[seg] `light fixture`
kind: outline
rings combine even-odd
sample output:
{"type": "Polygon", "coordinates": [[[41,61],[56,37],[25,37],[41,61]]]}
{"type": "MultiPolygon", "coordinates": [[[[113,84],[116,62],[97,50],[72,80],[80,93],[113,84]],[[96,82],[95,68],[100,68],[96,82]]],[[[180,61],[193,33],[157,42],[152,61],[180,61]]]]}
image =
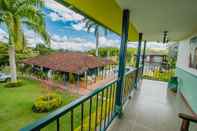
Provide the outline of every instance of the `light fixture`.
{"type": "Polygon", "coordinates": [[[163,34],[163,44],[168,43],[169,42],[168,37],[168,31],[164,31],[163,34]]]}

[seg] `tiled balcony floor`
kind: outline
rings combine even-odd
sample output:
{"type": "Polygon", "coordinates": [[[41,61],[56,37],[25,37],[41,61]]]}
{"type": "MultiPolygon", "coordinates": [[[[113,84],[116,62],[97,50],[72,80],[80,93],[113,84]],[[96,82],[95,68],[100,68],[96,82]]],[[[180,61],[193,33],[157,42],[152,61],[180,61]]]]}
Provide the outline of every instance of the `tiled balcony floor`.
{"type": "MultiPolygon", "coordinates": [[[[167,83],[163,82],[147,80],[143,80],[141,88],[136,91],[132,99],[126,105],[124,110],[124,114],[122,118],[114,120],[114,121],[108,131],[180,131],[180,122],[181,122],[177,115],[179,112],[191,114],[189,110],[179,95],[177,95],[167,90],[167,83]]],[[[197,131],[197,125],[192,125],[191,127],[191,131],[197,131]]]]}

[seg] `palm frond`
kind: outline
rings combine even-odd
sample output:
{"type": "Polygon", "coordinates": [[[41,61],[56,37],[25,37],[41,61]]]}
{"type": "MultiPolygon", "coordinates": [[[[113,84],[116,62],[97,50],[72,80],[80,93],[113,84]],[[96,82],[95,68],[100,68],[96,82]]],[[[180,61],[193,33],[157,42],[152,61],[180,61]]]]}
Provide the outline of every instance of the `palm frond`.
{"type": "Polygon", "coordinates": [[[4,22],[3,19],[3,12],[0,11],[0,25],[4,22]]]}
{"type": "Polygon", "coordinates": [[[94,32],[95,36],[99,33],[99,26],[97,25],[96,24],[94,32]]]}
{"type": "Polygon", "coordinates": [[[87,32],[90,32],[93,27],[94,29],[94,24],[91,24],[86,27],[87,28],[87,32]]]}
{"type": "Polygon", "coordinates": [[[50,43],[49,35],[48,34],[46,30],[44,18],[44,15],[41,10],[44,5],[44,2],[41,0],[0,0],[0,23],[5,23],[6,27],[8,31],[9,37],[9,43],[11,44],[15,44],[15,46],[24,47],[26,42],[24,32],[22,31],[22,27],[24,23],[30,28],[32,29],[40,35],[47,44],[50,43]]]}
{"type": "Polygon", "coordinates": [[[17,8],[21,8],[22,7],[32,5],[30,6],[35,6],[36,8],[40,8],[44,7],[44,2],[41,0],[16,0],[15,4],[12,6],[17,9],[17,8]]]}
{"type": "Polygon", "coordinates": [[[13,44],[15,36],[14,27],[14,21],[13,14],[11,12],[5,11],[3,17],[2,15],[2,19],[5,24],[8,31],[10,42],[9,44],[13,44]]]}
{"type": "Polygon", "coordinates": [[[45,29],[45,25],[42,25],[42,26],[37,23],[36,23],[33,21],[28,20],[24,20],[23,23],[24,24],[30,29],[39,34],[40,36],[41,34],[41,36],[45,42],[46,44],[50,44],[50,37],[45,29]]]}
{"type": "Polygon", "coordinates": [[[30,5],[28,6],[22,6],[17,9],[15,13],[15,15],[19,15],[21,18],[30,19],[40,19],[40,23],[43,23],[44,19],[43,17],[44,15],[41,11],[30,5]]]}
{"type": "Polygon", "coordinates": [[[3,10],[8,10],[9,6],[9,1],[7,0],[0,0],[0,9],[3,10]]]}

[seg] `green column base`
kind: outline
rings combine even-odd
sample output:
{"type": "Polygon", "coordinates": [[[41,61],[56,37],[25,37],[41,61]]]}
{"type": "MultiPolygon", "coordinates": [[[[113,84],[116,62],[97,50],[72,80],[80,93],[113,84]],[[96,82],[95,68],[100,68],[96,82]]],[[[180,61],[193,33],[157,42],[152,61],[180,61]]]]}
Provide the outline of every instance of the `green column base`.
{"type": "Polygon", "coordinates": [[[115,106],[115,111],[118,115],[119,119],[120,118],[123,116],[122,107],[118,105],[115,106]]]}

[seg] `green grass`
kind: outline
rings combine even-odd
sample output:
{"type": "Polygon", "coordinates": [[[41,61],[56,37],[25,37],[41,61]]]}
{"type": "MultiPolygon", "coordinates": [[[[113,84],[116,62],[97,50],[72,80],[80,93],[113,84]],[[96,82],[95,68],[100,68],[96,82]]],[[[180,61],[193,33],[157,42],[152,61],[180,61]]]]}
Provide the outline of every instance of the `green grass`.
{"type": "MultiPolygon", "coordinates": [[[[15,88],[6,88],[5,89],[4,84],[0,83],[0,130],[3,131],[13,131],[18,130],[28,124],[42,117],[47,115],[47,113],[36,113],[32,112],[32,106],[34,101],[38,96],[42,95],[48,91],[45,88],[41,87],[40,83],[38,81],[30,80],[23,80],[23,86],[15,88]]],[[[63,101],[63,105],[65,105],[69,103],[73,100],[77,98],[79,96],[69,94],[68,92],[64,92],[54,91],[57,93],[62,96],[63,101]]]]}
{"type": "MultiPolygon", "coordinates": [[[[104,95],[103,106],[101,103],[102,94],[101,91],[98,95],[98,99],[97,122],[96,121],[96,96],[93,96],[92,99],[91,124],[91,131],[94,131],[95,126],[95,122],[98,124],[96,125],[100,125],[101,121],[104,121],[105,117],[110,115],[114,108],[114,96],[112,95],[110,96],[109,94],[107,97],[107,90],[104,90],[103,97],[104,95]],[[101,108],[102,110],[102,116],[101,113],[101,108]]],[[[80,105],[76,107],[75,107],[73,111],[74,112],[73,117],[74,118],[73,121],[74,131],[80,131],[81,129],[81,105],[80,105]]],[[[71,130],[71,124],[70,126],[71,120],[71,113],[69,112],[61,117],[60,118],[60,130],[71,130]]],[[[90,125],[89,124],[89,118],[90,120],[89,114],[90,104],[90,100],[88,100],[84,102],[84,112],[83,116],[84,120],[83,127],[84,130],[87,131],[90,125]]],[[[51,123],[41,130],[44,131],[52,131],[56,130],[56,121],[52,122],[54,123],[51,123]]],[[[113,94],[112,92],[116,92],[115,91],[113,88],[111,94],[113,94]]],[[[108,93],[110,92],[109,90],[108,93]]]]}
{"type": "MultiPolygon", "coordinates": [[[[0,93],[1,91],[0,100],[0,130],[5,131],[13,131],[18,130],[23,127],[30,123],[39,119],[47,115],[47,113],[36,113],[32,112],[32,106],[34,101],[37,97],[46,93],[48,93],[47,92],[46,88],[43,88],[38,81],[30,80],[23,80],[24,85],[22,87],[12,88],[5,88],[3,84],[1,82],[0,85],[0,93]]],[[[115,90],[113,88],[112,90],[108,90],[108,93],[112,95],[105,96],[107,95],[107,90],[104,91],[104,97],[103,106],[101,106],[101,92],[97,95],[99,95],[98,104],[98,111],[97,124],[101,123],[100,122],[100,119],[104,120],[105,118],[105,112],[107,116],[108,115],[112,112],[114,105],[114,100],[111,100],[115,97],[111,94],[115,94],[115,90]],[[103,112],[101,117],[101,107],[103,112]]],[[[80,130],[81,126],[81,106],[79,106],[74,109],[74,127],[75,131],[76,131],[80,130]]],[[[61,117],[60,120],[60,126],[61,130],[70,130],[70,112],[61,117]]],[[[54,93],[54,91],[60,95],[63,99],[63,105],[66,105],[75,99],[79,97],[78,96],[69,94],[68,92],[60,92],[53,90],[54,93]]],[[[84,103],[84,130],[87,130],[89,126],[89,112],[90,102],[89,100],[84,103]]],[[[91,130],[93,131],[95,126],[96,102],[96,97],[95,95],[92,99],[92,109],[91,113],[92,115],[91,130]]],[[[54,131],[56,128],[56,122],[53,122],[43,129],[42,131],[54,131]]]]}

